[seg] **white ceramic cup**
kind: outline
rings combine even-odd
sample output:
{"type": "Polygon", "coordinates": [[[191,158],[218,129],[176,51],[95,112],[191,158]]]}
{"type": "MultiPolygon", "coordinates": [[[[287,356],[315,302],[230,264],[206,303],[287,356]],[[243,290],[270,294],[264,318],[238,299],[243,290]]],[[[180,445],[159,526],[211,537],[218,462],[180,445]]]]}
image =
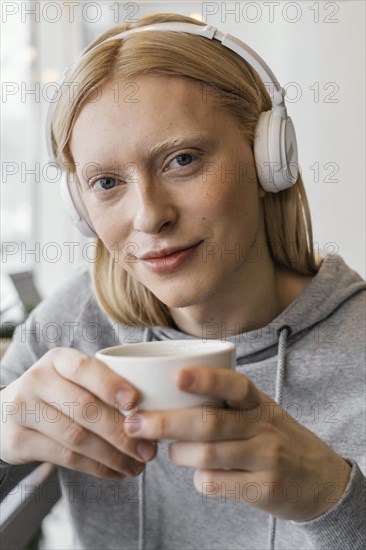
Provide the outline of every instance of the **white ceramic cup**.
{"type": "Polygon", "coordinates": [[[183,367],[203,365],[214,368],[225,368],[235,370],[236,358],[236,349],[233,343],[216,340],[209,340],[205,342],[198,340],[168,340],[131,344],[124,344],[103,349],[96,353],[95,357],[132,384],[140,393],[140,399],[137,405],[138,410],[163,410],[199,406],[204,404],[217,405],[221,402],[211,396],[195,395],[178,389],[175,380],[177,372],[183,367]]]}

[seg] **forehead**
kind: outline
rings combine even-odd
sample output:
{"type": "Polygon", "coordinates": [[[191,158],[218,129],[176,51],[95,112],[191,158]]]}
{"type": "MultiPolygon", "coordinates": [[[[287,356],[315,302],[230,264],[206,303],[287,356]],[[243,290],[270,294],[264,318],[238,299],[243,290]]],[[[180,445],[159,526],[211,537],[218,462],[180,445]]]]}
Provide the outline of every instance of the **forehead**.
{"type": "Polygon", "coordinates": [[[107,83],[99,91],[99,97],[94,98],[83,105],[75,121],[71,135],[70,146],[74,152],[87,142],[97,141],[111,146],[111,142],[117,135],[119,140],[129,139],[129,141],[139,138],[139,143],[145,142],[149,144],[153,137],[166,138],[172,130],[188,131],[205,129],[213,132],[221,126],[228,114],[219,107],[216,94],[209,90],[206,84],[190,78],[164,75],[145,75],[134,79],[123,79],[107,83]]]}

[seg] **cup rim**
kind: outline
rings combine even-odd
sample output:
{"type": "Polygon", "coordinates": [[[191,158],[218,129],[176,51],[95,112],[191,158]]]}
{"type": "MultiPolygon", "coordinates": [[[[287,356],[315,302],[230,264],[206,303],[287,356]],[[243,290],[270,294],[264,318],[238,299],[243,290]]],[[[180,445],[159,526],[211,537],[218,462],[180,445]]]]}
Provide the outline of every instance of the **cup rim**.
{"type": "Polygon", "coordinates": [[[214,353],[216,356],[229,350],[235,350],[236,348],[235,344],[230,342],[223,342],[220,340],[208,340],[205,342],[192,340],[162,340],[164,341],[141,342],[111,346],[97,351],[95,355],[98,358],[108,358],[108,360],[119,360],[122,358],[127,358],[130,360],[136,359],[140,361],[146,359],[150,359],[153,357],[158,357],[157,355],[153,356],[144,354],[145,355],[140,355],[136,354],[132,355],[123,354],[119,355],[115,355],[109,352],[118,348],[124,348],[127,353],[126,347],[130,348],[140,345],[146,346],[150,344],[152,347],[156,344],[170,344],[174,343],[188,345],[193,343],[211,346],[210,345],[214,344],[213,348],[209,350],[202,348],[202,350],[196,350],[195,352],[189,353],[187,348],[187,352],[181,353],[174,352],[174,350],[170,353],[164,353],[158,358],[162,361],[179,357],[191,358],[214,353]]]}

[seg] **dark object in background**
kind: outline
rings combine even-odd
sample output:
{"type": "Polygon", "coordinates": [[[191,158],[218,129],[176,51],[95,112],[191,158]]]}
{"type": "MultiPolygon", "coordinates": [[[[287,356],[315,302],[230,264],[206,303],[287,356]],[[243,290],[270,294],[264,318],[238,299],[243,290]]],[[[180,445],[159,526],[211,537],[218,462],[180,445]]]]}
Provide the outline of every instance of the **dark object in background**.
{"type": "Polygon", "coordinates": [[[28,313],[38,305],[42,299],[42,298],[35,285],[32,271],[26,271],[22,272],[8,273],[12,281],[23,304],[25,311],[28,313]]]}
{"type": "Polygon", "coordinates": [[[1,310],[0,336],[3,338],[11,338],[16,326],[23,322],[31,311],[41,302],[42,298],[35,284],[33,271],[11,272],[8,275],[14,286],[19,299],[1,310]],[[14,320],[11,315],[12,314],[17,307],[14,320]],[[19,319],[19,311],[21,312],[20,316],[24,318],[19,319]]]}

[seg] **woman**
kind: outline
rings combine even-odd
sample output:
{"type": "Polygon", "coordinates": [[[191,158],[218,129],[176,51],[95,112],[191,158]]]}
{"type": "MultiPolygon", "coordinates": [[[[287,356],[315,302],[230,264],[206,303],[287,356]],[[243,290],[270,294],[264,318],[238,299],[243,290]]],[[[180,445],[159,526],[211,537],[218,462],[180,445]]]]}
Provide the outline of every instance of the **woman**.
{"type": "MultiPolygon", "coordinates": [[[[90,48],[101,45],[77,64],[72,78],[79,83],[73,103],[61,97],[52,119],[53,145],[56,158],[75,176],[87,220],[97,236],[97,254],[91,275],[84,267],[60,290],[37,307],[17,331],[2,364],[3,401],[14,405],[3,414],[2,471],[9,476],[1,483],[5,494],[41,460],[57,464],[78,548],[263,548],[267,546],[267,513],[269,517],[269,547],[292,548],[362,548],[366,541],[362,509],[366,478],[361,436],[364,406],[362,389],[364,281],[337,256],[314,256],[311,221],[302,180],[280,193],[268,193],[261,187],[253,147],[258,117],[273,106],[264,84],[249,64],[219,43],[181,33],[134,33],[121,42],[104,40],[130,27],[120,25],[104,34],[90,48]],[[93,357],[98,349],[120,343],[181,338],[218,338],[237,343],[237,372],[197,365],[181,370],[177,384],[180,390],[222,398],[227,406],[203,420],[199,408],[136,413],[137,423],[124,423],[117,406],[139,401],[137,391],[93,357]],[[97,422],[84,413],[92,403],[101,411],[97,422]],[[56,325],[56,336],[49,337],[49,324],[56,325]],[[132,477],[140,474],[139,493],[132,477]]],[[[200,22],[174,13],[144,16],[135,26],[167,21],[200,22]]]]}

